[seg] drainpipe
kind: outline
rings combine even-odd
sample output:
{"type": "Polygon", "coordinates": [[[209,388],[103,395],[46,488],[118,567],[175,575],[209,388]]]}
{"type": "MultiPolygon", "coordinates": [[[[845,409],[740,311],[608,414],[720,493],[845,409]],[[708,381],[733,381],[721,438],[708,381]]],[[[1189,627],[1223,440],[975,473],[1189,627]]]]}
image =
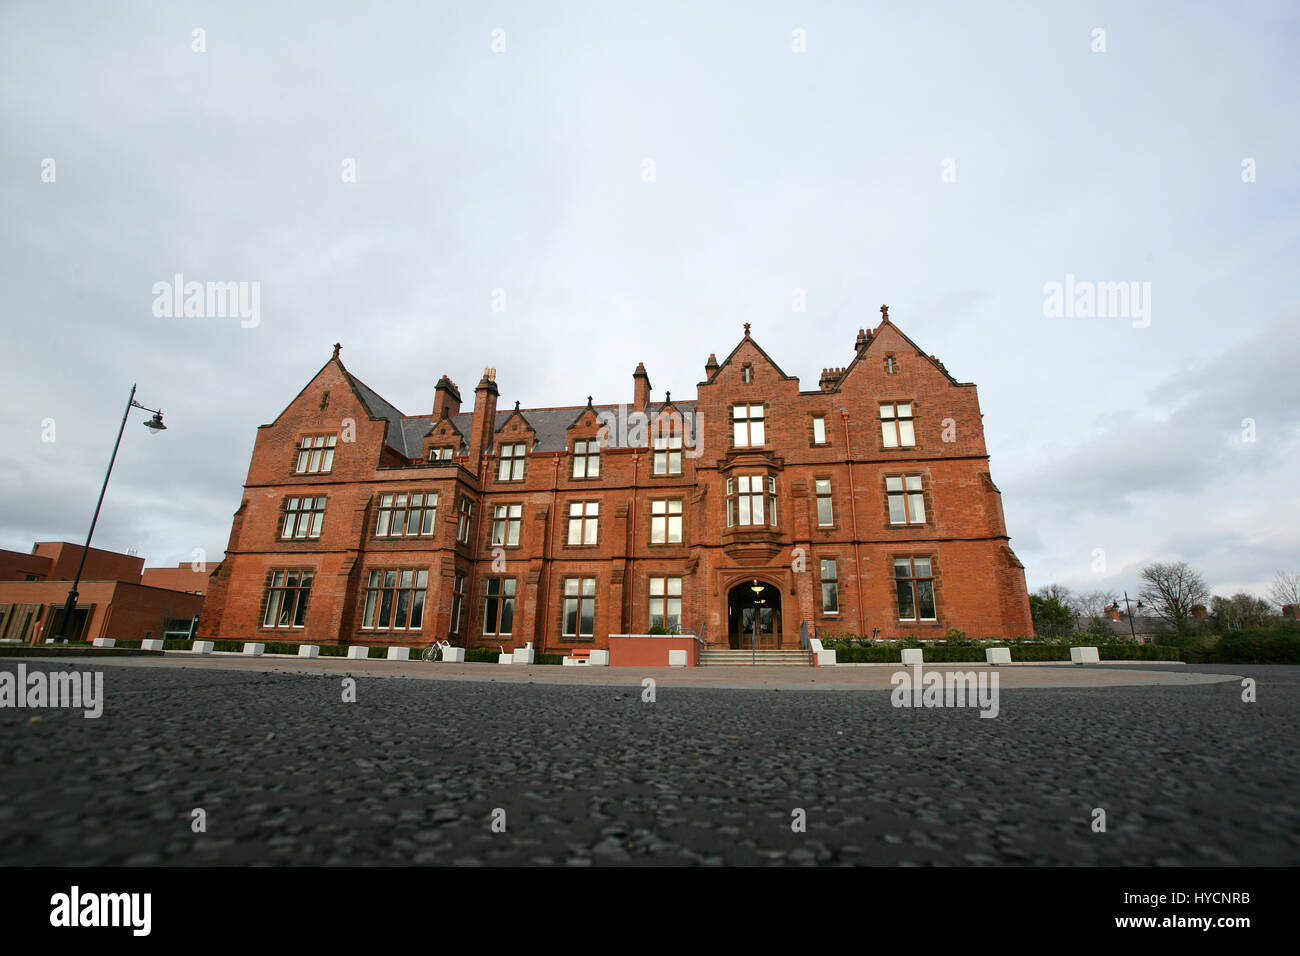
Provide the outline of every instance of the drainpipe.
{"type": "MultiPolygon", "coordinates": [[[[639,475],[639,452],[634,449],[632,457],[633,468],[631,510],[629,517],[629,525],[630,537],[629,554],[625,576],[623,607],[623,633],[633,633],[633,624],[631,620],[631,609],[630,605],[635,594],[635,587],[633,579],[633,571],[635,563],[637,508],[637,486],[639,475]]],[[[667,608],[667,603],[665,594],[665,613],[667,608]]]]}
{"type": "Polygon", "coordinates": [[[841,408],[841,414],[844,430],[849,478],[849,488],[855,558],[855,578],[857,586],[859,621],[859,635],[865,639],[865,609],[863,599],[859,536],[856,509],[856,500],[854,487],[853,464],[849,426],[850,417],[847,409],[841,408]]]}
{"type": "Polygon", "coordinates": [[[558,505],[558,472],[563,455],[557,454],[554,461],[552,485],[552,499],[549,515],[550,526],[547,530],[543,546],[543,565],[538,584],[543,590],[542,630],[539,641],[540,652],[547,650],[549,633],[549,600],[551,588],[551,554],[552,540],[557,524],[556,509],[558,505]]]}

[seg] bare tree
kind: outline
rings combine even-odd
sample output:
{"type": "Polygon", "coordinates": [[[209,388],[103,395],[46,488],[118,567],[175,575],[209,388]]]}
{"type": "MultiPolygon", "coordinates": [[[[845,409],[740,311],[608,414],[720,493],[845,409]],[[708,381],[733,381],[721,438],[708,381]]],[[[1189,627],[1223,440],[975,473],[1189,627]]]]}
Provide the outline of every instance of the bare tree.
{"type": "Polygon", "coordinates": [[[1223,632],[1263,626],[1268,623],[1270,610],[1268,602],[1247,593],[1238,593],[1228,598],[1216,596],[1211,599],[1210,614],[1219,632],[1223,632]]]}
{"type": "Polygon", "coordinates": [[[1278,570],[1268,588],[1268,596],[1271,601],[1281,607],[1288,605],[1300,605],[1300,571],[1289,573],[1278,570]]]}
{"type": "Polygon", "coordinates": [[[1151,606],[1157,615],[1181,632],[1194,604],[1205,604],[1209,594],[1208,586],[1203,578],[1185,562],[1170,563],[1156,563],[1143,568],[1140,576],[1144,583],[1138,597],[1145,603],[1151,606]]]}
{"type": "Polygon", "coordinates": [[[1071,603],[1078,614],[1082,617],[1092,619],[1104,618],[1106,609],[1112,605],[1118,598],[1117,593],[1106,589],[1098,589],[1079,593],[1072,598],[1071,603]]]}
{"type": "Polygon", "coordinates": [[[1073,593],[1069,587],[1053,583],[1039,587],[1036,592],[1041,597],[1045,599],[1054,599],[1063,606],[1073,606],[1073,593]]]}

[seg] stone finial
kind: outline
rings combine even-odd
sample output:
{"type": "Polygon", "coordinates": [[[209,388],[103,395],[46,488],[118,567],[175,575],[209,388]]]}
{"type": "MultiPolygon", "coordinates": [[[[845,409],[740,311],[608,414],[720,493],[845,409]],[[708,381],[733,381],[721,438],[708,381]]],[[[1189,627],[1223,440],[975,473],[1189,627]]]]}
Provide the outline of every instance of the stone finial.
{"type": "Polygon", "coordinates": [[[744,325],[744,334],[746,338],[750,337],[751,324],[747,322],[744,325]]]}
{"type": "Polygon", "coordinates": [[[515,409],[514,407],[515,412],[519,412],[520,410],[520,401],[516,399],[515,404],[515,409]]]}
{"type": "Polygon", "coordinates": [[[332,359],[338,359],[342,347],[341,343],[336,342],[333,346],[333,352],[332,359]]]}
{"type": "Polygon", "coordinates": [[[889,321],[888,309],[887,305],[882,304],[880,308],[881,313],[883,321],[889,321]]]}

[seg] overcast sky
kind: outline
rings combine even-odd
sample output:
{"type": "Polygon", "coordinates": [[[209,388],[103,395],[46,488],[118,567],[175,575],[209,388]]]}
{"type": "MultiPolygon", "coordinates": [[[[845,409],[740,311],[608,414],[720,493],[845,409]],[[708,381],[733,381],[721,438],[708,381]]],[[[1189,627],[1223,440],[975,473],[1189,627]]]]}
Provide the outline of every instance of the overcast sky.
{"type": "Polygon", "coordinates": [[[1300,21],[1295,3],[1141,4],[590,3],[3,3],[0,7],[0,313],[5,401],[0,412],[0,548],[29,551],[34,540],[83,540],[128,391],[165,412],[168,430],[153,438],[132,414],[94,541],[165,565],[224,550],[258,425],[271,421],[341,343],[348,368],[408,414],[428,413],[442,372],[469,393],[485,365],[496,366],[503,404],[557,405],[630,400],[635,363],[645,361],[656,396],[692,397],[710,351],[725,357],[750,321],[757,341],[809,390],[823,367],[849,364],[857,328],[879,322],[879,307],[958,379],[978,383],[992,470],[1029,583],[1136,590],[1138,568],[1152,560],[1189,560],[1220,593],[1263,589],[1276,568],[1300,569],[1300,392],[1295,369],[1300,347],[1300,21]],[[156,317],[153,286],[180,273],[188,280],[260,283],[259,319],[156,317]],[[1045,285],[1132,281],[1149,292],[1147,317],[1045,315],[1045,285]]]}

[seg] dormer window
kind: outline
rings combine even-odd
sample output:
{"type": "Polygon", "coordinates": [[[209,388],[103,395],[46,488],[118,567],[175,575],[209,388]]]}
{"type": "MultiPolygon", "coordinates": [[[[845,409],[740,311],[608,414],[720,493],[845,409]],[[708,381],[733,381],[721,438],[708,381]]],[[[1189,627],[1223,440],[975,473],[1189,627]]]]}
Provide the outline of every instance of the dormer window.
{"type": "Polygon", "coordinates": [[[430,447],[428,458],[429,461],[448,461],[454,458],[455,449],[451,446],[430,447]]]}
{"type": "Polygon", "coordinates": [[[526,446],[522,443],[500,445],[498,480],[503,481],[518,481],[523,479],[524,475],[526,446]]]}
{"type": "Polygon", "coordinates": [[[765,407],[760,404],[733,405],[733,434],[735,447],[751,447],[765,445],[765,407]]]}
{"type": "Polygon", "coordinates": [[[600,443],[597,439],[575,441],[573,452],[573,463],[572,478],[597,478],[600,473],[600,443]]]}

